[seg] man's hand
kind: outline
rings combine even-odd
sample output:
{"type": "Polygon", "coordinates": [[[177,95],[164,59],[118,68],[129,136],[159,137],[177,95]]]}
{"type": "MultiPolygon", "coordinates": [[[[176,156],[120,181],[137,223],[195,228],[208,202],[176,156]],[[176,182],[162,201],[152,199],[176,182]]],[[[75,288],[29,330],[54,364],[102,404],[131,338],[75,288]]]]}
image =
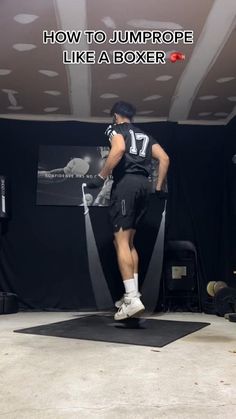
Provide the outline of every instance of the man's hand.
{"type": "Polygon", "coordinates": [[[110,138],[113,128],[113,125],[111,124],[106,128],[105,132],[105,136],[106,135],[110,138]]]}
{"type": "Polygon", "coordinates": [[[159,199],[163,199],[167,200],[168,196],[168,192],[161,190],[156,190],[155,193],[155,197],[157,197],[159,199]]]}
{"type": "Polygon", "coordinates": [[[105,181],[105,179],[99,174],[91,180],[87,182],[86,181],[87,188],[92,189],[101,188],[103,185],[105,181]]]}

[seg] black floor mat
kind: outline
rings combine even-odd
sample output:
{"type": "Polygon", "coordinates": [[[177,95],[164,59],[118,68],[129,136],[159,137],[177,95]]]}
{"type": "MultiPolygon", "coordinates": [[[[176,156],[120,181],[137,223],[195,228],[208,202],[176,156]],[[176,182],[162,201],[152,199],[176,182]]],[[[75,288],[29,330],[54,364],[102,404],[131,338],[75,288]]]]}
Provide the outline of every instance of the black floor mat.
{"type": "Polygon", "coordinates": [[[115,322],[112,316],[96,315],[90,315],[70,320],[18,330],[14,331],[18,333],[23,333],[59,337],[88,340],[109,342],[127,344],[156,347],[162,347],[189,334],[197,331],[210,324],[208,323],[199,322],[175,321],[142,318],[138,319],[133,318],[120,322],[115,322]]]}

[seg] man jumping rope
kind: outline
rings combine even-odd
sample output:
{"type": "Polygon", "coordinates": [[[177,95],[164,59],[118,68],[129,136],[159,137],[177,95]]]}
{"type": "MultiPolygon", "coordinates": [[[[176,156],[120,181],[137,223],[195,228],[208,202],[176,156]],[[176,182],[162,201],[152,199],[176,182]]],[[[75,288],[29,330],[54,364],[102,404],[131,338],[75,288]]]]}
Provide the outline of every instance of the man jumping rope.
{"type": "Polygon", "coordinates": [[[87,188],[94,188],[101,187],[104,183],[107,177],[112,173],[114,181],[112,186],[111,197],[110,215],[114,233],[114,241],[120,273],[122,277],[125,290],[125,294],[116,304],[118,310],[115,316],[115,320],[121,320],[139,314],[145,310],[138,291],[138,254],[134,246],[134,238],[136,230],[147,209],[147,204],[150,191],[150,187],[148,179],[151,169],[151,162],[152,158],[159,160],[159,174],[156,186],[156,195],[161,194],[161,188],[166,176],[169,164],[169,158],[163,149],[154,139],[132,124],[132,120],[135,114],[135,108],[131,104],[121,101],[114,104],[111,110],[111,114],[114,123],[107,128],[106,133],[109,137],[111,149],[106,161],[100,173],[94,179],[87,183],[87,188]]]}

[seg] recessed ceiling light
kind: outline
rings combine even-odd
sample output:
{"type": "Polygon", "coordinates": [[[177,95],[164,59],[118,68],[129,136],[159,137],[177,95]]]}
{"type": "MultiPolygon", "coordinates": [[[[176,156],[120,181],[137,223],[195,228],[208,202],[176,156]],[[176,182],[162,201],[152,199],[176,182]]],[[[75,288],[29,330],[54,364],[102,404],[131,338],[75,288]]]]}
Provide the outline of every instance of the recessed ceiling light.
{"type": "Polygon", "coordinates": [[[19,92],[12,89],[2,89],[3,92],[9,94],[16,94],[19,92]]]}
{"type": "Polygon", "coordinates": [[[152,95],[147,97],[142,100],[144,101],[150,101],[160,99],[162,96],[155,94],[156,95],[152,95]]]}
{"type": "Polygon", "coordinates": [[[181,30],[182,28],[182,26],[177,23],[173,22],[155,21],[143,19],[133,19],[127,22],[128,25],[136,28],[153,29],[177,30],[181,30]]]}
{"type": "Polygon", "coordinates": [[[235,79],[235,77],[224,77],[217,79],[216,82],[221,83],[225,83],[231,81],[235,79]]]}
{"type": "Polygon", "coordinates": [[[18,93],[17,91],[10,89],[2,89],[2,91],[8,95],[8,99],[11,105],[13,106],[17,106],[17,101],[14,95],[18,93]]]}
{"type": "Polygon", "coordinates": [[[44,91],[44,93],[50,95],[54,96],[58,96],[61,95],[61,92],[56,90],[46,90],[48,91],[44,91]]]}
{"type": "Polygon", "coordinates": [[[102,21],[105,25],[106,27],[114,29],[116,28],[116,25],[114,21],[111,17],[107,16],[103,18],[102,21]]]}
{"type": "Polygon", "coordinates": [[[24,108],[21,106],[8,106],[8,109],[13,110],[20,110],[24,108]]]}
{"type": "Polygon", "coordinates": [[[118,98],[119,96],[115,94],[111,93],[105,93],[99,96],[103,99],[118,98]]]}
{"type": "Polygon", "coordinates": [[[123,73],[113,73],[109,75],[108,78],[108,79],[112,80],[121,79],[127,77],[127,74],[123,73]]]}
{"type": "Polygon", "coordinates": [[[32,44],[31,44],[17,43],[19,44],[14,44],[13,47],[15,50],[22,52],[31,50],[37,48],[36,45],[32,44]]]}
{"type": "Polygon", "coordinates": [[[5,69],[0,69],[0,75],[3,76],[10,74],[12,71],[13,70],[5,69]]]}
{"type": "Polygon", "coordinates": [[[14,20],[18,22],[19,23],[24,24],[28,24],[36,20],[40,16],[29,14],[19,14],[15,16],[14,15],[14,20]]]}
{"type": "Polygon", "coordinates": [[[47,107],[43,109],[45,110],[43,111],[50,113],[50,112],[54,112],[58,110],[60,108],[56,107],[47,107]]]}
{"type": "Polygon", "coordinates": [[[55,77],[59,75],[56,71],[48,70],[38,70],[39,72],[40,73],[49,77],[55,77]]]}
{"type": "Polygon", "coordinates": [[[198,113],[198,115],[204,117],[204,116],[208,116],[212,114],[212,112],[200,112],[202,113],[198,113]]]}
{"type": "Polygon", "coordinates": [[[173,78],[173,76],[167,75],[163,75],[158,77],[157,76],[156,81],[159,81],[164,82],[169,80],[173,78]]]}
{"type": "Polygon", "coordinates": [[[228,116],[228,113],[224,112],[218,112],[213,114],[215,115],[213,116],[222,117],[228,116]]]}
{"type": "Polygon", "coordinates": [[[217,98],[219,96],[211,95],[204,95],[206,96],[201,96],[197,99],[202,100],[212,100],[217,98]]]}
{"type": "Polygon", "coordinates": [[[104,109],[103,112],[107,114],[110,114],[110,109],[104,109]]]}
{"type": "Polygon", "coordinates": [[[145,115],[150,114],[154,112],[153,110],[144,110],[146,111],[141,111],[137,112],[137,115],[145,115]]]}
{"type": "Polygon", "coordinates": [[[235,102],[236,100],[236,96],[233,96],[226,98],[230,101],[235,102]]]}
{"type": "Polygon", "coordinates": [[[11,106],[16,107],[18,105],[17,102],[16,97],[15,99],[15,94],[19,93],[18,92],[14,90],[10,89],[2,89],[3,92],[7,94],[8,98],[9,101],[11,106]]]}

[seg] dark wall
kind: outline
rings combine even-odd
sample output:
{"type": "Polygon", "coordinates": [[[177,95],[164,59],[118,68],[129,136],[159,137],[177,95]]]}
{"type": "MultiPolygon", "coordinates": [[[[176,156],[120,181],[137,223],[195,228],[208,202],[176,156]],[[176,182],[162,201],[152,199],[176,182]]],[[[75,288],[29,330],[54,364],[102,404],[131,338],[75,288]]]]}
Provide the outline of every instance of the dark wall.
{"type": "MultiPolygon", "coordinates": [[[[87,146],[106,144],[107,140],[103,134],[106,125],[74,122],[32,122],[5,120],[0,122],[1,138],[0,173],[8,176],[11,188],[11,217],[1,241],[0,268],[0,289],[16,292],[20,297],[22,305],[32,308],[66,308],[70,309],[89,308],[95,305],[91,284],[89,279],[85,237],[85,229],[83,207],[46,207],[36,206],[36,187],[38,148],[40,144],[65,144],[87,146]]],[[[170,155],[171,163],[168,180],[170,192],[168,207],[167,238],[194,241],[199,252],[203,289],[209,280],[221,280],[232,281],[233,238],[231,233],[230,204],[229,170],[227,164],[232,148],[235,126],[232,122],[228,127],[218,126],[180,126],[174,123],[142,124],[142,128],[156,137],[170,155]]],[[[91,208],[91,215],[94,231],[104,270],[113,298],[117,298],[122,290],[109,228],[107,208],[91,208]]],[[[150,231],[142,230],[142,238],[139,237],[138,246],[142,257],[141,270],[141,280],[145,273],[155,239],[155,227],[150,241],[150,231]]]]}
{"type": "MultiPolygon", "coordinates": [[[[229,237],[230,249],[230,253],[229,257],[231,266],[233,267],[233,270],[236,274],[236,117],[231,122],[228,127],[228,136],[229,134],[228,145],[226,154],[227,174],[227,178],[226,185],[228,202],[227,200],[226,211],[227,211],[226,215],[229,221],[229,228],[230,232],[229,237]],[[234,156],[233,162],[232,160],[232,156],[234,156]]],[[[234,278],[232,281],[232,285],[235,285],[236,276],[234,273],[234,278]]]]}

